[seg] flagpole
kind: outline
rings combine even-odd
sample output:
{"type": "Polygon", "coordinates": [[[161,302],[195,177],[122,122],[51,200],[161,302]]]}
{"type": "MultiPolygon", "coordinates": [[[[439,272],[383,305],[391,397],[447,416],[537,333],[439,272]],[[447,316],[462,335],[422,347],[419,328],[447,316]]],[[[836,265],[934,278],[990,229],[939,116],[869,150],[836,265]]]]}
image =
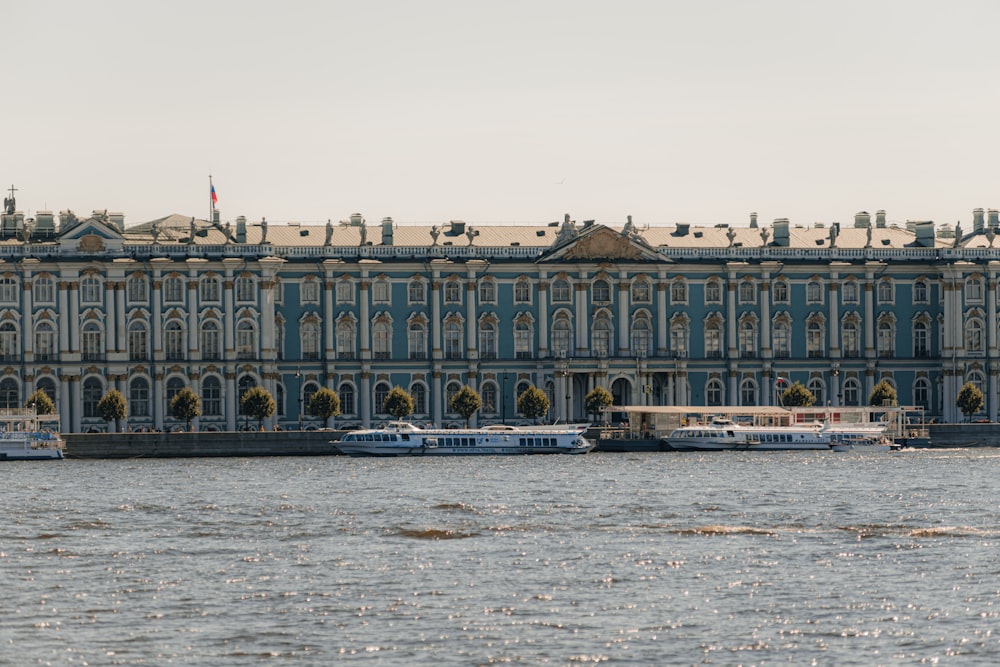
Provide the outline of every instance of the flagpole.
{"type": "Polygon", "coordinates": [[[209,199],[210,203],[210,207],[209,224],[214,224],[214,205],[213,188],[212,177],[209,173],[210,188],[209,199]]]}

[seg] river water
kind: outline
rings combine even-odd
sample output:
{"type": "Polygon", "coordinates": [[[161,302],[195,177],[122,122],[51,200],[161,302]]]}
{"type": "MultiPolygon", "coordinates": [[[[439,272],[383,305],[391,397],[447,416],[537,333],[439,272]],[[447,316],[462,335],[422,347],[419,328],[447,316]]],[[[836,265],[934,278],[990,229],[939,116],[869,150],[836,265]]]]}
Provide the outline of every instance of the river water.
{"type": "Polygon", "coordinates": [[[997,664],[1000,660],[1000,449],[965,449],[860,455],[823,452],[594,454],[577,456],[398,459],[288,458],[10,462],[0,465],[0,665],[317,665],[362,663],[385,665],[760,665],[997,664]]]}

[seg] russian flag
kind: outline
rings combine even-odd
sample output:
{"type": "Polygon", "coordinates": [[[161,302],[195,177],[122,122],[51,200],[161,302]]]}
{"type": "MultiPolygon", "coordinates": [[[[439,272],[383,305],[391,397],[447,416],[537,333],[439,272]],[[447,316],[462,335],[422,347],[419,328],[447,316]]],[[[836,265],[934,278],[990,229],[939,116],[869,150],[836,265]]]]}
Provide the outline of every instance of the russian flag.
{"type": "Polygon", "coordinates": [[[212,203],[215,204],[218,202],[218,198],[213,183],[210,187],[210,191],[212,203]]]}

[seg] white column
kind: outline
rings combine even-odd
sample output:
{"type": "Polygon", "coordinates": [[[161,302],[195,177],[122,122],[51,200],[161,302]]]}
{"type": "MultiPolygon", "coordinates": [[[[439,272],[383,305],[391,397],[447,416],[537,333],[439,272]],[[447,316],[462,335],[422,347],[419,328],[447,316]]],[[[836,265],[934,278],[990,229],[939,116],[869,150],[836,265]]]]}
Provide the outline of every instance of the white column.
{"type": "Polygon", "coordinates": [[[188,283],[188,297],[187,301],[188,315],[188,359],[195,361],[200,360],[200,349],[198,337],[199,328],[198,323],[198,281],[194,273],[195,269],[191,268],[192,274],[189,278],[188,283]]]}
{"type": "Polygon", "coordinates": [[[69,284],[69,303],[70,307],[69,314],[69,321],[67,325],[70,330],[70,351],[80,353],[80,344],[79,337],[80,327],[79,292],[79,283],[75,281],[69,284]]]}
{"type": "Polygon", "coordinates": [[[34,326],[32,296],[32,281],[30,276],[30,272],[26,272],[22,285],[22,304],[24,316],[22,322],[21,328],[22,332],[22,346],[24,353],[25,359],[29,361],[33,359],[34,326]]]}
{"type": "Polygon", "coordinates": [[[657,356],[666,356],[668,351],[668,336],[669,332],[668,321],[667,292],[666,274],[661,274],[659,280],[656,284],[657,302],[657,356]]]}
{"type": "Polygon", "coordinates": [[[117,329],[117,352],[126,352],[128,348],[127,334],[126,309],[126,282],[119,282],[115,291],[115,305],[118,315],[116,319],[117,329]]]}
{"type": "Polygon", "coordinates": [[[630,348],[629,288],[629,283],[623,279],[618,284],[617,288],[618,308],[618,324],[617,322],[619,356],[628,356],[630,348]]]}
{"type": "Polygon", "coordinates": [[[580,282],[575,285],[576,306],[574,318],[576,323],[576,349],[575,356],[587,356],[590,349],[589,345],[588,334],[589,329],[592,319],[588,310],[587,303],[587,275],[585,271],[581,271],[579,278],[580,282]]]}
{"type": "Polygon", "coordinates": [[[79,321],[73,321],[69,319],[69,290],[68,283],[61,281],[58,283],[59,314],[57,315],[59,323],[59,352],[63,355],[70,351],[70,343],[69,334],[70,330],[79,326],[79,321]]]}
{"type": "Polygon", "coordinates": [[[116,317],[117,313],[114,296],[116,283],[112,280],[106,280],[104,283],[104,311],[106,315],[105,328],[105,354],[109,355],[117,351],[117,334],[116,317]]]}
{"type": "Polygon", "coordinates": [[[538,295],[538,315],[539,323],[538,346],[538,357],[545,358],[549,356],[549,331],[548,327],[550,315],[548,311],[547,294],[550,283],[548,282],[546,272],[542,271],[540,275],[537,293],[538,295]]]}

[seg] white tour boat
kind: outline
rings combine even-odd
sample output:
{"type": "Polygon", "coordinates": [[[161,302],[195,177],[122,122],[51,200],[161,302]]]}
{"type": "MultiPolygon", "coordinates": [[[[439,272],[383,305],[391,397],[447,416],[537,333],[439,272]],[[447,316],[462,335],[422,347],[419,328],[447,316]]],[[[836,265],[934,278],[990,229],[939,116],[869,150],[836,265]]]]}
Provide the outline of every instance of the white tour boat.
{"type": "Polygon", "coordinates": [[[576,454],[585,454],[595,446],[583,436],[584,429],[579,427],[561,428],[536,428],[498,425],[474,429],[425,429],[407,422],[391,422],[383,428],[358,430],[344,434],[340,440],[333,443],[342,453],[352,456],[425,456],[470,455],[576,454]]]}
{"type": "Polygon", "coordinates": [[[679,450],[705,450],[710,451],[733,450],[830,450],[831,438],[819,424],[795,425],[754,425],[737,423],[728,418],[717,417],[706,423],[694,423],[675,429],[664,439],[671,448],[679,450]]]}
{"type": "Polygon", "coordinates": [[[30,408],[26,409],[0,409],[0,460],[31,460],[62,459],[65,444],[58,432],[58,415],[40,415],[30,408]]]}

